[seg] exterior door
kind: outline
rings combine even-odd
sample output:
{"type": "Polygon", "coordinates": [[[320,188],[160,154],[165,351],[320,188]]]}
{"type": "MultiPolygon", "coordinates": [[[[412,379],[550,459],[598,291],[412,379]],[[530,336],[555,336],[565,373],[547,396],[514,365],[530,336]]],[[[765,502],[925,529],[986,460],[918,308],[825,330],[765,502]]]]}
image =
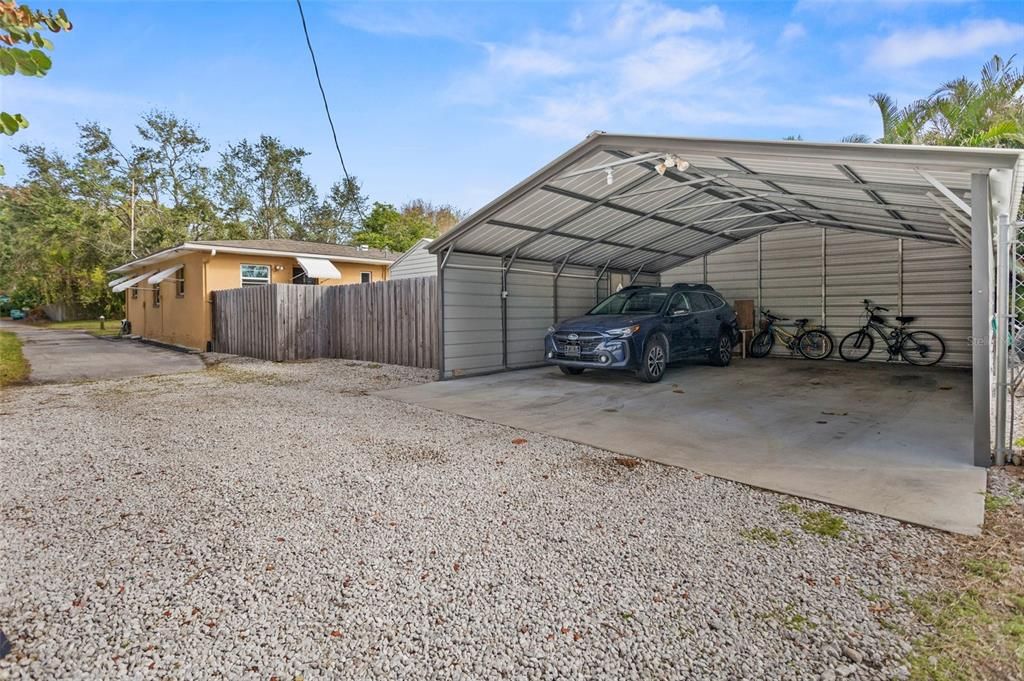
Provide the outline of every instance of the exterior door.
{"type": "Polygon", "coordinates": [[[675,292],[672,297],[667,308],[664,326],[668,330],[669,340],[669,356],[671,361],[692,355],[699,350],[701,346],[698,317],[693,312],[690,296],[684,292],[675,292]]]}
{"type": "Polygon", "coordinates": [[[717,338],[718,330],[718,322],[715,318],[714,303],[708,296],[699,292],[692,292],[689,296],[693,310],[693,314],[696,320],[699,338],[698,350],[709,349],[717,338]]]}

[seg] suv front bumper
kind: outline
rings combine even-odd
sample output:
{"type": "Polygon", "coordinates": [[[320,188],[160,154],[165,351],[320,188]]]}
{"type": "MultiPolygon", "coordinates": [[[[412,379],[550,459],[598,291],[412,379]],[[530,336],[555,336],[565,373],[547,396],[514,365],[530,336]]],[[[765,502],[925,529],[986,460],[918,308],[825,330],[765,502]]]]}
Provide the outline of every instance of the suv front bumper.
{"type": "Polygon", "coordinates": [[[552,334],[548,334],[545,339],[545,362],[554,365],[581,368],[598,368],[631,369],[634,354],[632,346],[632,338],[620,339],[608,338],[602,341],[592,352],[575,356],[562,353],[552,334]]]}

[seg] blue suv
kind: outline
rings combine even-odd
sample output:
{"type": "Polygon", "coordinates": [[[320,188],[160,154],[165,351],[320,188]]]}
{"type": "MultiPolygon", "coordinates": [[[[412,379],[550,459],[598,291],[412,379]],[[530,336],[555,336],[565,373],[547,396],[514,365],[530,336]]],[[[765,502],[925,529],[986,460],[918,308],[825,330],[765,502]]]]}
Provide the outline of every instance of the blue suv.
{"type": "Polygon", "coordinates": [[[600,303],[584,316],[565,320],[549,328],[545,340],[545,358],[548,363],[558,365],[566,375],[578,375],[588,368],[633,370],[643,382],[661,381],[669,362],[696,357],[706,357],[713,365],[724,366],[730,364],[733,348],[740,336],[734,309],[712,287],[702,284],[677,284],[671,287],[631,286],[623,288],[600,303]]]}

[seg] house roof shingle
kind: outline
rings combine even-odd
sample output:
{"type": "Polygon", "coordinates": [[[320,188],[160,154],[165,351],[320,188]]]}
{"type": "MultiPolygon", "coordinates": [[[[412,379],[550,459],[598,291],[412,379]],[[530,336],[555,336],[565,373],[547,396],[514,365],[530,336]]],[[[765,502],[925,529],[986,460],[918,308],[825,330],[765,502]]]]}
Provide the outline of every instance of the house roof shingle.
{"type": "Polygon", "coordinates": [[[256,253],[279,253],[290,256],[306,256],[366,263],[377,263],[390,265],[400,254],[386,250],[345,245],[284,239],[255,239],[253,240],[204,240],[188,241],[178,245],[158,251],[123,264],[109,271],[113,273],[120,273],[175,257],[183,252],[199,250],[230,249],[236,252],[244,252],[250,250],[256,253]]]}
{"type": "Polygon", "coordinates": [[[254,239],[250,240],[214,240],[190,241],[187,243],[206,245],[217,247],[250,248],[256,250],[268,250],[286,252],[298,252],[331,257],[346,257],[369,258],[391,261],[395,260],[400,254],[385,250],[372,248],[362,249],[356,246],[286,239],[254,239]]]}

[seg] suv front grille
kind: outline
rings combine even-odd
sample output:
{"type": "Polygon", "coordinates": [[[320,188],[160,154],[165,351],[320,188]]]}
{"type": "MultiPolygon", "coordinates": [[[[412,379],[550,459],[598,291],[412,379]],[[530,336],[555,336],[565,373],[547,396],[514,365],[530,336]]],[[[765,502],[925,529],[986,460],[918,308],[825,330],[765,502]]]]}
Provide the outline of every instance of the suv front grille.
{"type": "Polygon", "coordinates": [[[599,345],[603,342],[604,338],[602,334],[593,332],[555,333],[554,338],[557,353],[560,358],[577,358],[586,361],[594,356],[599,345]],[[568,355],[567,346],[578,346],[580,352],[568,355]],[[574,339],[568,337],[572,335],[577,337],[574,339]]]}

